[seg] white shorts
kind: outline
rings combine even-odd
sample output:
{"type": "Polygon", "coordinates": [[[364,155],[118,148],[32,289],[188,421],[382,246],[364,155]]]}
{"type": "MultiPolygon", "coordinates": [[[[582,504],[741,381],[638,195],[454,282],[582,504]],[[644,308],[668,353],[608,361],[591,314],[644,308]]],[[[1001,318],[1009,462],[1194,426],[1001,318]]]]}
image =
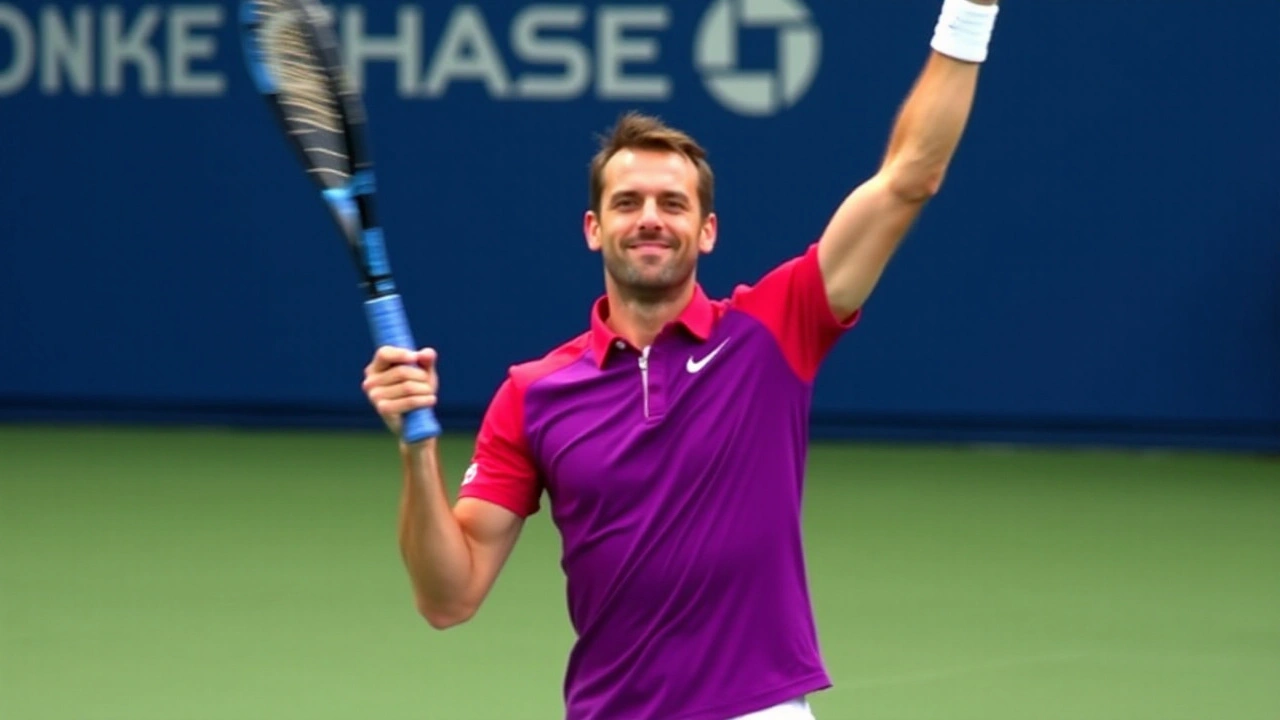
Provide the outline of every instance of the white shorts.
{"type": "Polygon", "coordinates": [[[729,720],[816,720],[805,697],[800,697],[762,710],[735,717],[729,720]]]}

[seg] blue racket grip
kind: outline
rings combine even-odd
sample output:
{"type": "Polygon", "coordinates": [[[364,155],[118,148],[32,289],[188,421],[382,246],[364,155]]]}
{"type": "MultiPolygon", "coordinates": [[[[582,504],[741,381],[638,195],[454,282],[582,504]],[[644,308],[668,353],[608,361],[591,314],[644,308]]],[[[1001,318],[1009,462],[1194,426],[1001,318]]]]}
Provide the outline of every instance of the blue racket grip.
{"type": "MultiPolygon", "coordinates": [[[[377,346],[393,346],[416,351],[417,349],[409,327],[401,296],[397,293],[365,301],[366,315],[377,346]]],[[[411,443],[438,436],[441,432],[441,428],[431,408],[419,408],[406,413],[403,418],[402,436],[405,441],[411,443]]]]}

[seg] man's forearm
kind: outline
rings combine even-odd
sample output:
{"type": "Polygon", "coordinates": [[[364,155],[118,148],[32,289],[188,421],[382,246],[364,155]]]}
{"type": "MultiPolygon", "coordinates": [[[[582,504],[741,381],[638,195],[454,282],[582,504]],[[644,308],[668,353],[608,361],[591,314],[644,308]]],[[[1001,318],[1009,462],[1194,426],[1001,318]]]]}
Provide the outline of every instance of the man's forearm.
{"type": "Polygon", "coordinates": [[[473,565],[471,549],[461,526],[451,509],[441,473],[436,439],[402,448],[401,453],[404,468],[404,482],[399,522],[399,543],[403,559],[412,581],[419,611],[433,626],[444,627],[463,619],[467,613],[466,600],[471,583],[473,565]]]}
{"type": "Polygon", "coordinates": [[[836,210],[818,242],[818,257],[830,309],[843,319],[851,316],[870,296],[894,252],[931,197],[937,193],[966,126],[975,95],[979,66],[986,58],[997,12],[992,0],[943,0],[928,60],[897,116],[882,165],[876,175],[854,189],[836,210]]]}
{"type": "MultiPolygon", "coordinates": [[[[951,57],[936,50],[939,43],[935,42],[935,49],[898,115],[885,156],[883,173],[894,190],[902,196],[915,200],[926,200],[938,191],[948,166],[955,153],[968,121],[976,92],[980,63],[951,57]]],[[[963,0],[976,6],[995,6],[994,0],[963,0]]]]}

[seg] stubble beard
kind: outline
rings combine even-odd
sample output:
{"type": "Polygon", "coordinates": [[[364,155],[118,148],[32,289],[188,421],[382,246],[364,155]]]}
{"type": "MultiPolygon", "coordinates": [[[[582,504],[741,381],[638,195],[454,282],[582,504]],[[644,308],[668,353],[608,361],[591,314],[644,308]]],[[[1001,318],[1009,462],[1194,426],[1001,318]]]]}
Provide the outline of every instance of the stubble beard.
{"type": "Polygon", "coordinates": [[[642,304],[658,303],[678,295],[693,275],[695,262],[679,254],[660,264],[656,264],[629,260],[626,249],[620,249],[617,253],[605,253],[605,269],[615,286],[626,300],[642,304]]]}

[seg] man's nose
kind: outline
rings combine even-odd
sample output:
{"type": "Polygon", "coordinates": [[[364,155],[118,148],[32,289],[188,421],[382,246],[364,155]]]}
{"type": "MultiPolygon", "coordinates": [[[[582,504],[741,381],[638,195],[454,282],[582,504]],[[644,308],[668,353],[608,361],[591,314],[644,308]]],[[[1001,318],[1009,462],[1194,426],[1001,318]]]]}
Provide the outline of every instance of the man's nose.
{"type": "Polygon", "coordinates": [[[657,200],[650,198],[644,202],[639,222],[641,229],[655,230],[662,228],[662,219],[657,207],[657,200]]]}

